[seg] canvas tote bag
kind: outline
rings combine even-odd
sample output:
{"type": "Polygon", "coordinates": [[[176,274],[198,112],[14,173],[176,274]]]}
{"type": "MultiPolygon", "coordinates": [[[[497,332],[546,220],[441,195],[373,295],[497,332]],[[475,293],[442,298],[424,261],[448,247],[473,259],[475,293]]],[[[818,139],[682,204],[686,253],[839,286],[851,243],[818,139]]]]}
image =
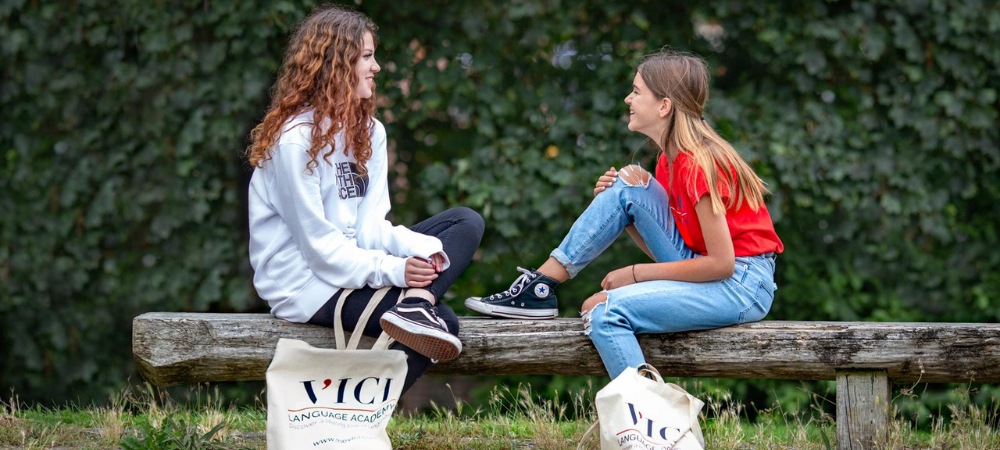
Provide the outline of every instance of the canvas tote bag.
{"type": "Polygon", "coordinates": [[[598,420],[586,433],[578,446],[579,450],[598,427],[600,431],[600,450],[704,450],[704,440],[698,418],[704,403],[688,393],[678,385],[664,382],[657,370],[648,364],[638,368],[628,368],[597,393],[595,398],[598,420]]]}
{"type": "Polygon", "coordinates": [[[273,359],[266,372],[267,424],[267,448],[271,450],[332,449],[369,450],[392,449],[386,427],[400,397],[407,370],[405,353],[399,350],[387,350],[393,341],[383,332],[370,350],[358,348],[364,326],[378,303],[382,300],[389,288],[384,288],[377,291],[362,314],[349,342],[345,344],[345,335],[341,320],[342,308],[352,290],[346,289],[340,296],[334,312],[334,329],[337,349],[315,348],[300,340],[279,339],[273,359]]]}

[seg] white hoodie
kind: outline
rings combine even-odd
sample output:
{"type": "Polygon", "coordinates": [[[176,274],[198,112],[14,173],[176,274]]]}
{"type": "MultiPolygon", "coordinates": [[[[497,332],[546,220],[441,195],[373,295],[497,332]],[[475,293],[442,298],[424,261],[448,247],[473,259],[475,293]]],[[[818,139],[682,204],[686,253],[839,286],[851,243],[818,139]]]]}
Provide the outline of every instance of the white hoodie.
{"type": "Polygon", "coordinates": [[[405,287],[405,260],[412,256],[427,258],[443,249],[439,239],[414,232],[402,226],[394,226],[385,219],[390,207],[387,179],[388,168],[385,130],[382,123],[374,119],[371,138],[372,156],[367,163],[368,173],[365,177],[357,176],[356,158],[344,154],[343,133],[336,135],[336,151],[325,162],[322,156],[330,147],[321,150],[311,174],[307,169],[313,118],[312,112],[308,111],[288,120],[270,158],[255,169],[249,187],[250,263],[255,273],[253,279],[258,295],[269,303],[273,316],[295,322],[307,322],[338,289],[393,286],[405,287]]]}

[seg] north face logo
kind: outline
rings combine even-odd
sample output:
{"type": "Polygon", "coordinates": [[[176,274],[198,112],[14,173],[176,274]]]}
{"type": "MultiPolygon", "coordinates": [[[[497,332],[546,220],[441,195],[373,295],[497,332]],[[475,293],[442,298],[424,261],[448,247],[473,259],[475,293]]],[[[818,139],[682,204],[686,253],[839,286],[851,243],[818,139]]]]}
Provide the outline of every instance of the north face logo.
{"type": "Polygon", "coordinates": [[[550,291],[550,287],[545,284],[537,284],[534,289],[534,294],[540,298],[549,296],[550,291]]]}
{"type": "Polygon", "coordinates": [[[358,167],[356,163],[347,162],[335,163],[336,171],[336,179],[338,187],[339,197],[342,199],[364,197],[367,191],[369,182],[369,178],[367,174],[363,176],[359,175],[358,167]]]}

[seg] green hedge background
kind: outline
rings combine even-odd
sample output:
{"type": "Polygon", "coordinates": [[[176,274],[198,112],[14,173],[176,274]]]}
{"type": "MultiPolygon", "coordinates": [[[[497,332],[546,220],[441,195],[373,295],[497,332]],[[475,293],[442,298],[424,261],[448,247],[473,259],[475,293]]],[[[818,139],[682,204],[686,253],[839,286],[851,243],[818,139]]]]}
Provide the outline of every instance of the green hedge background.
{"type": "MultiPolygon", "coordinates": [[[[994,1],[721,1],[693,2],[604,1],[402,2],[362,1],[356,6],[380,24],[379,115],[388,128],[393,159],[394,220],[408,225],[452,205],[467,205],[483,213],[488,225],[479,259],[453,291],[456,300],[505,288],[515,276],[514,266],[538,266],[590,199],[593,182],[609,165],[652,162],[652,152],[625,128],[626,97],[637,58],[665,46],[706,56],[715,76],[707,117],[752,163],[774,192],[767,200],[786,248],[778,263],[779,292],[770,319],[995,322],[1000,318],[1000,136],[998,114],[1000,83],[1000,4],[994,1]]],[[[0,386],[34,402],[101,401],[135,379],[129,342],[132,317],[147,311],[266,311],[252,289],[247,259],[246,186],[251,172],[242,156],[249,131],[262,116],[290,28],[316,5],[312,1],[171,2],[134,0],[54,2],[6,0],[0,8],[0,386]]],[[[570,316],[608,270],[638,259],[641,253],[624,242],[560,291],[563,313],[570,316]]]]}

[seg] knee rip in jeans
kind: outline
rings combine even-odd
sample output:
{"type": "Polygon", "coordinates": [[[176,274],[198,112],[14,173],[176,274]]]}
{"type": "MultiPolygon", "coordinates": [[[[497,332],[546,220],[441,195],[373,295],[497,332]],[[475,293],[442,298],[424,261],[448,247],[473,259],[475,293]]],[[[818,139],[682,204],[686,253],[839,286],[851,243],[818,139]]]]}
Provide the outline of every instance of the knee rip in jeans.
{"type": "Polygon", "coordinates": [[[641,169],[633,169],[634,166],[629,165],[622,169],[619,173],[618,179],[620,179],[627,187],[640,187],[645,188],[649,185],[651,177],[649,173],[641,169]]]}
{"type": "Polygon", "coordinates": [[[608,301],[607,297],[605,300],[600,302],[596,304],[590,309],[586,311],[581,311],[580,315],[582,319],[583,323],[583,330],[585,336],[589,336],[592,330],[591,317],[593,310],[599,306],[604,305],[606,308],[608,301]]]}

